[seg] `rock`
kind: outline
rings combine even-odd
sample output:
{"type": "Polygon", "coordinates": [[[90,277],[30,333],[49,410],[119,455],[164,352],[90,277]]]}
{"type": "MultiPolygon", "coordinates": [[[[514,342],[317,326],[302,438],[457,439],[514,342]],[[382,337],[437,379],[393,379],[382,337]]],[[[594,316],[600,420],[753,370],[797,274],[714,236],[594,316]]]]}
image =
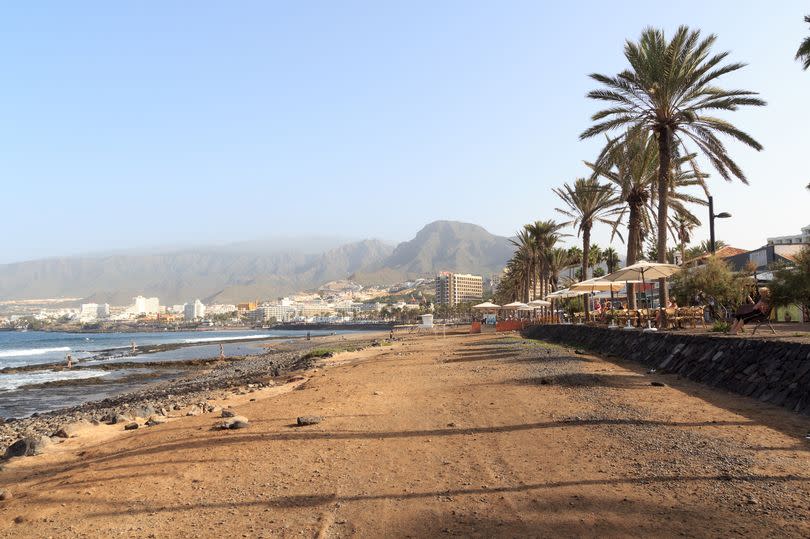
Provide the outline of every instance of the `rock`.
{"type": "Polygon", "coordinates": [[[651,386],[660,387],[666,387],[666,384],[662,382],[656,381],[654,381],[650,383],[651,386]]]}
{"type": "Polygon", "coordinates": [[[217,428],[225,430],[228,429],[238,429],[247,428],[249,425],[249,421],[246,417],[242,416],[233,416],[220,423],[217,428]]]}
{"type": "Polygon", "coordinates": [[[80,430],[87,427],[89,424],[84,421],[77,421],[79,422],[68,423],[63,425],[58,429],[54,432],[53,436],[61,438],[70,438],[77,437],[80,430]]]}
{"type": "Polygon", "coordinates": [[[14,518],[14,523],[17,524],[21,524],[26,521],[25,517],[24,517],[20,515],[14,518]]]}
{"type": "Polygon", "coordinates": [[[551,380],[547,378],[541,378],[540,383],[542,385],[549,385],[551,384],[551,380]]]}
{"type": "Polygon", "coordinates": [[[19,439],[9,446],[7,448],[4,455],[5,458],[9,458],[25,456],[31,456],[41,454],[44,448],[52,443],[50,438],[43,436],[39,437],[27,437],[19,439]]]}
{"type": "Polygon", "coordinates": [[[13,498],[13,493],[9,490],[2,490],[4,491],[0,491],[0,501],[4,501],[9,500],[13,498]]]}
{"type": "Polygon", "coordinates": [[[154,408],[150,405],[142,405],[136,407],[132,409],[132,415],[135,417],[147,418],[153,415],[155,412],[154,408]]]}
{"type": "Polygon", "coordinates": [[[153,415],[146,421],[145,425],[148,426],[153,426],[165,423],[168,421],[163,417],[157,415],[153,415]]]}
{"type": "Polygon", "coordinates": [[[317,424],[322,422],[323,418],[319,416],[301,416],[297,418],[297,426],[305,426],[317,424]]]}
{"type": "Polygon", "coordinates": [[[194,405],[187,411],[186,416],[197,416],[202,414],[203,413],[200,407],[195,405],[194,405]]]}
{"type": "Polygon", "coordinates": [[[139,427],[138,423],[132,422],[133,423],[129,423],[124,426],[124,430],[135,430],[139,428],[139,427]]]}
{"type": "Polygon", "coordinates": [[[236,414],[233,410],[229,409],[223,409],[221,412],[221,417],[224,418],[231,418],[236,416],[236,414]]]}
{"type": "Polygon", "coordinates": [[[581,350],[578,349],[574,351],[575,354],[579,355],[583,355],[586,353],[581,350]]]}

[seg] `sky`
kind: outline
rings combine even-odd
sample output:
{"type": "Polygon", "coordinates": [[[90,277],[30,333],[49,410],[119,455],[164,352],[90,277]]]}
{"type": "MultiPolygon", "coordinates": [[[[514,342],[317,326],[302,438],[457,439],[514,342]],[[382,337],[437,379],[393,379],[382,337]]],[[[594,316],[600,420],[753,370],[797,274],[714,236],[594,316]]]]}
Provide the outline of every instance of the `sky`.
{"type": "MultiPolygon", "coordinates": [[[[731,50],[730,59],[749,66],[722,79],[723,86],[759,91],[769,106],[723,115],[764,144],[763,152],[728,143],[751,184],[727,183],[716,174],[709,180],[717,212],[729,211],[734,217],[717,222],[717,237],[739,247],[758,248],[767,236],[792,234],[810,223],[808,152],[810,148],[810,76],[793,57],[800,42],[810,31],[802,18],[810,9],[804,1],[558,2],[514,1],[302,2],[22,2],[5,4],[0,22],[0,175],[3,236],[0,263],[43,257],[157,245],[218,244],[274,236],[322,235],[404,241],[429,221],[448,219],[477,223],[496,234],[511,235],[527,221],[560,217],[552,188],[588,174],[582,162],[595,158],[603,141],[578,139],[599,106],[584,95],[597,86],[588,73],[615,74],[626,67],[622,46],[649,25],[671,32],[681,23],[718,35],[716,51],[731,50]]],[[[593,240],[607,247],[610,232],[605,226],[594,229],[593,240]]],[[[694,234],[695,242],[708,237],[705,226],[694,234]]]]}

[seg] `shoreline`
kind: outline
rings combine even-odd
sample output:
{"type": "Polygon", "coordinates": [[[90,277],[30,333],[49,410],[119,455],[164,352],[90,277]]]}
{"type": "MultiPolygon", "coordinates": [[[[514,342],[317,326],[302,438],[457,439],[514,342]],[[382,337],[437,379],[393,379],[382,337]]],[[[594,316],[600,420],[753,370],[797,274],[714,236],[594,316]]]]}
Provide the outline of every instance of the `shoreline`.
{"type": "Polygon", "coordinates": [[[4,449],[18,439],[29,437],[51,437],[64,423],[87,422],[95,424],[116,423],[118,419],[140,417],[145,419],[153,415],[165,417],[171,412],[193,406],[205,411],[209,408],[208,401],[225,398],[227,393],[254,390],[278,385],[278,378],[307,368],[320,357],[309,353],[316,349],[351,342],[354,350],[369,346],[383,336],[370,333],[315,337],[308,341],[293,338],[284,349],[270,349],[260,354],[208,360],[194,359],[177,362],[161,362],[156,366],[145,363],[135,363],[138,368],[157,368],[198,367],[180,375],[176,379],[156,381],[141,387],[99,400],[92,400],[73,407],[65,407],[20,418],[0,418],[0,449],[4,449]]]}

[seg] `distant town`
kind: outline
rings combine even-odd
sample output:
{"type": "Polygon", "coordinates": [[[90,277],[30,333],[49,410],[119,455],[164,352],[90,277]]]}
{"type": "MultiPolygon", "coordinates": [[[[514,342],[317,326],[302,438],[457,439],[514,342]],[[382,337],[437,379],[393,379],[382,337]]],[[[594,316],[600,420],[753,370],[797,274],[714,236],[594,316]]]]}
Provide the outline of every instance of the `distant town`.
{"type": "Polygon", "coordinates": [[[487,277],[441,271],[434,279],[421,278],[388,286],[365,286],[348,280],[334,281],[325,284],[318,289],[271,300],[248,300],[235,304],[205,303],[199,298],[190,299],[184,304],[163,305],[158,297],[135,295],[129,305],[111,305],[107,303],[81,303],[81,298],[61,298],[0,301],[0,328],[8,330],[41,329],[68,330],[105,330],[169,328],[244,327],[264,327],[280,324],[344,324],[378,322],[413,322],[420,314],[435,312],[446,317],[467,312],[471,304],[491,294],[499,281],[497,276],[487,277]]]}

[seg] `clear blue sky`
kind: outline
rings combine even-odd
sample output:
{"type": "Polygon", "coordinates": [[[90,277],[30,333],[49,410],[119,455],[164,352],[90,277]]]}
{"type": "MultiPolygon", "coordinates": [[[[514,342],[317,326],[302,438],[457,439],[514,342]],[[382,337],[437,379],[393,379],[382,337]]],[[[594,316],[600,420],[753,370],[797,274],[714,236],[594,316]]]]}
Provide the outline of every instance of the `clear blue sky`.
{"type": "MultiPolygon", "coordinates": [[[[554,216],[551,188],[586,173],[581,160],[594,158],[600,143],[577,140],[597,105],[583,97],[594,85],[586,75],[594,71],[612,74],[625,67],[622,45],[649,24],[670,30],[683,23],[720,35],[717,50],[732,50],[732,60],[750,63],[745,70],[726,79],[725,86],[759,90],[770,106],[728,116],[766,145],[762,153],[730,144],[752,183],[748,187],[711,178],[717,206],[736,217],[718,223],[718,237],[742,247],[757,247],[769,235],[795,233],[810,221],[808,153],[810,149],[810,74],[792,59],[800,40],[810,32],[803,19],[810,6],[803,1],[597,2],[558,3],[526,2],[77,2],[7,3],[1,19],[0,170],[4,232],[0,262],[115,248],[182,243],[221,243],[264,236],[322,234],[404,240],[429,220],[453,219],[479,223],[492,232],[509,235],[527,221],[554,216]]],[[[594,239],[606,245],[608,231],[599,229],[594,239]]]]}

